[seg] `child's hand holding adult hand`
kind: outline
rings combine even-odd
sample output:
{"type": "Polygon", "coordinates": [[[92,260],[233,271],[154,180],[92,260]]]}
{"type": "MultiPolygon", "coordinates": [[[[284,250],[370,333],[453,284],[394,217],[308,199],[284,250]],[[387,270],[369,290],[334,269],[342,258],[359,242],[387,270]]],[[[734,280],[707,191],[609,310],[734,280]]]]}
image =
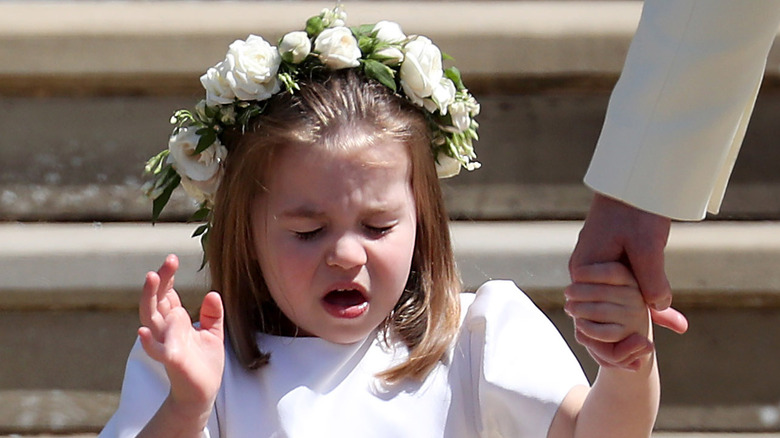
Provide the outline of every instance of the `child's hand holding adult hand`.
{"type": "Polygon", "coordinates": [[[587,348],[589,353],[600,366],[630,369],[637,369],[642,366],[643,361],[651,356],[654,350],[650,313],[633,275],[622,263],[610,262],[579,267],[572,271],[573,283],[565,291],[566,301],[565,310],[573,318],[575,327],[575,336],[578,342],[587,348]]]}
{"type": "Polygon", "coordinates": [[[166,402],[174,413],[189,423],[196,422],[202,429],[207,421],[220,386],[225,359],[224,354],[223,308],[220,295],[212,291],[204,298],[200,313],[200,327],[194,327],[174,288],[174,275],[180,265],[176,255],[169,255],[158,271],[147,273],[139,308],[141,326],[138,331],[143,348],[150,357],[164,365],[171,384],[171,390],[166,402]]]}

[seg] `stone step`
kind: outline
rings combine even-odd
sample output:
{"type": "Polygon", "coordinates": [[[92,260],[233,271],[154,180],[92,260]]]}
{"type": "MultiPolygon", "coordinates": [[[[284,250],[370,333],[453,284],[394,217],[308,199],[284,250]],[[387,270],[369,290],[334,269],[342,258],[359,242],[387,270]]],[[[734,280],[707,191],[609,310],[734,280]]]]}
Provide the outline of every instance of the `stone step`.
{"type": "MultiPolygon", "coordinates": [[[[255,31],[274,39],[333,2],[196,2],[183,9],[180,2],[71,2],[49,3],[12,1],[0,3],[0,97],[0,220],[39,221],[140,221],[150,217],[150,205],[140,196],[142,162],[164,146],[170,132],[169,117],[175,109],[191,107],[200,96],[198,76],[222,57],[229,42],[255,31]]],[[[610,90],[618,74],[641,9],[641,1],[535,1],[393,2],[349,1],[350,22],[368,22],[386,18],[398,20],[409,33],[426,33],[453,56],[482,105],[479,156],[483,169],[445,182],[448,205],[453,219],[575,219],[584,217],[590,195],[581,182],[601,126],[610,90]]],[[[774,164],[780,160],[780,149],[775,147],[776,114],[780,108],[780,47],[770,53],[767,77],[719,218],[780,219],[780,176],[774,164]]],[[[178,192],[164,220],[186,220],[193,206],[178,192]]]]}
{"type": "MultiPolygon", "coordinates": [[[[0,438],[26,436],[49,437],[48,433],[55,433],[60,437],[91,437],[102,429],[118,405],[118,393],[52,390],[48,391],[38,390],[16,391],[0,391],[0,438]]],[[[739,437],[762,438],[780,438],[780,432],[774,433],[778,428],[762,428],[770,431],[764,433],[751,429],[750,433],[706,432],[692,432],[691,429],[720,430],[735,430],[746,424],[757,421],[757,417],[777,414],[777,407],[757,406],[738,407],[661,407],[653,436],[657,438],[735,438],[739,437]],[[694,420],[696,427],[691,427],[694,420]]]]}
{"type": "MultiPolygon", "coordinates": [[[[124,363],[137,329],[136,301],[144,273],[158,265],[168,252],[177,252],[183,263],[176,282],[189,308],[194,309],[207,288],[204,274],[196,272],[201,258],[197,240],[188,238],[195,225],[187,224],[8,224],[0,225],[0,348],[0,413],[17,412],[11,418],[0,415],[0,433],[26,433],[51,431],[93,431],[111,414],[121,382],[124,363]],[[73,397],[79,401],[63,403],[74,410],[14,410],[2,408],[3,399],[14,407],[30,397],[37,397],[38,406],[51,406],[73,397]],[[103,400],[98,410],[92,400],[103,400]]],[[[673,224],[668,251],[668,270],[675,293],[676,305],[688,315],[692,328],[684,337],[659,329],[656,337],[663,384],[662,412],[657,426],[662,430],[780,431],[780,377],[775,369],[780,360],[780,273],[780,222],[707,222],[699,224],[673,224]]],[[[561,330],[592,379],[597,368],[572,338],[571,323],[561,310],[561,290],[568,282],[566,263],[582,223],[576,222],[452,222],[452,232],[458,264],[468,289],[492,278],[510,278],[523,287],[561,330]]]]}
{"type": "MultiPolygon", "coordinates": [[[[654,432],[652,438],[780,438],[780,433],[722,433],[676,432],[654,432]]],[[[52,435],[46,434],[24,435],[14,434],[12,435],[0,435],[0,438],[95,438],[97,434],[63,434],[52,435]]]]}
{"type": "MultiPolygon", "coordinates": [[[[188,237],[197,225],[178,223],[149,224],[137,223],[0,223],[0,308],[12,310],[57,310],[90,309],[125,310],[135,307],[137,290],[146,271],[157,267],[167,253],[177,253],[182,261],[176,284],[186,297],[202,294],[207,284],[205,273],[198,270],[202,256],[198,240],[188,237]]],[[[780,222],[706,222],[673,224],[667,252],[667,271],[676,293],[676,303],[684,306],[726,308],[780,306],[780,238],[780,222]]],[[[473,288],[492,278],[511,278],[537,298],[553,305],[562,304],[557,292],[568,284],[567,261],[582,223],[575,221],[515,222],[453,221],[451,227],[458,265],[467,288],[473,288]]]]}

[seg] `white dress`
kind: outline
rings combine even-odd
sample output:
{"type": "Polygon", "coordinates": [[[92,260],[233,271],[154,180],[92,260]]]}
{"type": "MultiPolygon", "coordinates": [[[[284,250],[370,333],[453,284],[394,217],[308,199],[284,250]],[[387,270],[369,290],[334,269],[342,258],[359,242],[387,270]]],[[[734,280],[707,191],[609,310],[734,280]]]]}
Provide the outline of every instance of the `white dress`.
{"type": "MultiPolygon", "coordinates": [[[[461,294],[463,324],[449,359],[439,364],[424,381],[385,389],[372,377],[403,358],[403,354],[390,352],[374,334],[364,341],[349,345],[333,344],[318,338],[294,338],[258,335],[263,349],[272,353],[270,363],[258,371],[245,371],[228,349],[222,385],[204,437],[425,437],[545,437],[557,408],[571,388],[588,383],[578,362],[557,330],[541,311],[511,281],[490,281],[479,288],[476,294],[461,294]]],[[[134,437],[154,414],[168,393],[168,382],[162,366],[148,357],[137,341],[128,360],[119,408],[99,437],[134,437]]]]}

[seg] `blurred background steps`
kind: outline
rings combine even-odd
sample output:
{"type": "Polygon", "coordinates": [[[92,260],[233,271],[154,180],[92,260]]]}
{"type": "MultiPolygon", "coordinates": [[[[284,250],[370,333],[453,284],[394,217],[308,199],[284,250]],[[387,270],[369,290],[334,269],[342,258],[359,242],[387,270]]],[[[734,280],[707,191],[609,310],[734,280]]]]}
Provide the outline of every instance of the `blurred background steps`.
{"type": "MultiPolygon", "coordinates": [[[[140,163],[166,145],[170,116],[175,109],[192,107],[202,95],[198,78],[207,68],[223,58],[227,44],[254,31],[273,41],[289,29],[299,28],[306,17],[333,3],[304,1],[284,2],[36,2],[0,1],[0,133],[0,220],[142,221],[149,217],[148,203],[139,197],[140,163]]],[[[487,219],[570,219],[584,216],[590,195],[580,182],[598,135],[611,88],[617,77],[642,7],[640,1],[380,2],[348,2],[349,22],[372,22],[383,17],[399,21],[407,33],[426,33],[456,60],[468,84],[482,104],[479,156],[485,169],[446,182],[449,208],[454,218],[487,219]]],[[[780,175],[773,163],[780,161],[780,148],[776,147],[775,115],[780,109],[780,50],[775,47],[770,56],[766,80],[720,218],[773,219],[780,217],[780,175]]],[[[167,219],[180,220],[189,216],[190,204],[180,195],[167,219]]]]}
{"type": "MultiPolygon", "coordinates": [[[[158,265],[168,252],[176,252],[182,261],[176,284],[190,310],[196,307],[207,288],[203,274],[197,271],[200,261],[199,242],[189,238],[193,224],[21,224],[0,224],[0,310],[0,432],[95,431],[107,420],[116,405],[125,360],[138,328],[136,304],[144,272],[158,265]]],[[[775,371],[780,359],[777,332],[780,322],[780,250],[780,222],[714,222],[702,224],[674,224],[667,256],[670,279],[675,288],[676,305],[690,318],[691,329],[684,337],[659,329],[656,336],[663,386],[659,430],[777,431],[780,427],[780,404],[777,399],[780,376],[775,371]]],[[[452,224],[454,248],[465,285],[471,290],[490,278],[510,278],[520,285],[558,326],[575,351],[589,376],[595,376],[595,365],[572,338],[571,324],[561,309],[561,290],[568,282],[566,263],[581,223],[577,221],[456,222],[452,224]]]]}
{"type": "MultiPolygon", "coordinates": [[[[197,269],[200,259],[198,241],[188,238],[195,226],[181,223],[192,211],[192,203],[177,195],[163,224],[149,226],[150,205],[140,194],[142,162],[166,145],[173,110],[192,107],[202,95],[197,77],[223,57],[228,43],[255,31],[272,41],[333,2],[0,1],[0,221],[0,321],[0,433],[97,432],[115,406],[124,364],[137,327],[135,304],[144,273],[156,267],[169,251],[183,258],[179,284],[187,302],[194,310],[208,283],[197,269]]],[[[566,262],[591,196],[580,182],[598,136],[607,102],[641,11],[641,1],[577,1],[347,2],[350,24],[395,19],[407,33],[425,33],[457,60],[466,82],[482,104],[479,157],[484,169],[444,182],[459,265],[470,288],[494,276],[512,278],[534,298],[570,340],[571,326],[561,310],[561,290],[567,283],[566,262]]],[[[691,332],[682,337],[659,330],[658,341],[664,389],[658,427],[665,430],[780,431],[780,269],[780,154],[775,130],[780,111],[780,50],[771,52],[765,81],[720,217],[710,223],[674,225],[667,264],[677,304],[691,318],[691,332]]],[[[574,347],[590,376],[595,368],[582,349],[574,347]]]]}

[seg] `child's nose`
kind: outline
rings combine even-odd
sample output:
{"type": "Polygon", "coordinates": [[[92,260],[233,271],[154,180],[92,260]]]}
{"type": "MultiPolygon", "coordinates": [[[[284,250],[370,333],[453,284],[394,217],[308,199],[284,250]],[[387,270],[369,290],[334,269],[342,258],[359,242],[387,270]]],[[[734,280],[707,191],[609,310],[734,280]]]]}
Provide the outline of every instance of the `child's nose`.
{"type": "Polygon", "coordinates": [[[329,266],[339,267],[343,269],[348,269],[364,265],[367,260],[367,256],[366,251],[359,237],[351,234],[346,234],[339,237],[335,242],[326,257],[326,261],[329,266]]]}

